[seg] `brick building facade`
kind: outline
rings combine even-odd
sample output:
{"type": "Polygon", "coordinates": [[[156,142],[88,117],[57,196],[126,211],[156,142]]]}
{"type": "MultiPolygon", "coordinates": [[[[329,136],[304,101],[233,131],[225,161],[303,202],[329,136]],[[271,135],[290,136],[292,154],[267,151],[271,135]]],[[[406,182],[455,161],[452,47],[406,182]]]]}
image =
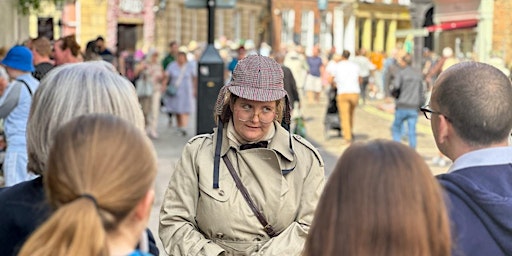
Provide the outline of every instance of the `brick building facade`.
{"type": "Polygon", "coordinates": [[[508,0],[494,0],[494,10],[493,29],[492,44],[493,54],[504,59],[510,68],[512,64],[512,20],[510,16],[512,12],[512,1],[508,0]]]}

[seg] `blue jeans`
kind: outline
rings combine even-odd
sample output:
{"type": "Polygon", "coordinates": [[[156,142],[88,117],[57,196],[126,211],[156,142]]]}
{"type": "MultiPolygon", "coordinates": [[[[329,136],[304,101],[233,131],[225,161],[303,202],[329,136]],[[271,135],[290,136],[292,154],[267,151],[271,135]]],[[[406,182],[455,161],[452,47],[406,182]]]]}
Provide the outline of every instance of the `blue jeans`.
{"type": "Polygon", "coordinates": [[[402,130],[404,126],[403,123],[407,120],[408,130],[409,146],[414,149],[416,148],[416,125],[418,118],[418,111],[415,109],[396,109],[395,114],[395,118],[391,128],[392,132],[392,137],[394,141],[401,141],[401,136],[404,132],[402,130]]]}

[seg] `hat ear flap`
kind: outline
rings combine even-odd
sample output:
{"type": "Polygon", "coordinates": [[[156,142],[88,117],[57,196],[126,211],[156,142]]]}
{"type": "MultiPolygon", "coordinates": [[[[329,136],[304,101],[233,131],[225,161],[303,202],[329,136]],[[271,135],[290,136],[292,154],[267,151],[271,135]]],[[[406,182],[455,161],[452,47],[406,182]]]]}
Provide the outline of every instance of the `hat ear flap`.
{"type": "Polygon", "coordinates": [[[285,123],[289,125],[291,124],[291,104],[287,94],[285,96],[285,104],[283,114],[283,118],[285,123]]]}

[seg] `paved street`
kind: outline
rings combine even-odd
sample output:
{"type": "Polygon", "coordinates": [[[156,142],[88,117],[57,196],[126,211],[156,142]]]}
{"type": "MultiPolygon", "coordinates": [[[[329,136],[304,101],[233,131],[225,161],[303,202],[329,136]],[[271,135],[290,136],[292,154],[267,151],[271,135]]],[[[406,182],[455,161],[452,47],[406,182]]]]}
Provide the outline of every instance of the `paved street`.
{"type": "MultiPolygon", "coordinates": [[[[154,141],[158,156],[159,171],[155,183],[156,197],[149,225],[154,234],[162,254],[160,255],[165,255],[162,249],[161,243],[158,237],[158,217],[164,193],[174,166],[180,155],[183,147],[186,142],[191,136],[183,137],[176,132],[175,128],[168,128],[168,120],[166,115],[160,116],[159,129],[160,138],[154,141]]],[[[320,104],[312,105],[303,103],[303,114],[306,121],[307,137],[318,149],[324,158],[326,174],[328,176],[334,167],[337,159],[342,153],[347,146],[340,146],[341,139],[335,131],[329,131],[330,138],[326,138],[324,131],[324,126],[323,122],[326,109],[326,98],[323,97],[320,104]]],[[[391,139],[390,127],[393,119],[393,114],[387,111],[393,109],[392,105],[386,104],[382,101],[370,101],[366,105],[358,107],[356,111],[355,128],[355,141],[365,141],[378,138],[391,139]]],[[[421,114],[417,128],[418,136],[418,144],[417,149],[427,162],[436,155],[437,151],[430,129],[429,121],[421,114]]],[[[443,168],[430,166],[434,174],[445,172],[448,167],[443,168]]],[[[189,129],[189,134],[193,134],[195,130],[195,117],[192,117],[189,129]]]]}

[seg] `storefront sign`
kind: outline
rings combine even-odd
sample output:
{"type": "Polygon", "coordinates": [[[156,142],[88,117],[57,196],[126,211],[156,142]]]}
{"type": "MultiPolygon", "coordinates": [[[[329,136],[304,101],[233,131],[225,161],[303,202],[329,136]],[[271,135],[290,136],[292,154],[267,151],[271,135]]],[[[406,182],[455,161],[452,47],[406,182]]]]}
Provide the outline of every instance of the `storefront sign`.
{"type": "MultiPolygon", "coordinates": [[[[190,8],[204,8],[208,7],[208,1],[214,1],[212,0],[185,0],[185,7],[190,8]]],[[[236,0],[215,0],[215,7],[218,8],[231,8],[235,7],[236,3],[236,0]]]]}
{"type": "Polygon", "coordinates": [[[127,13],[138,14],[142,12],[144,8],[144,5],[143,0],[120,0],[120,5],[119,3],[120,10],[127,13]]]}

